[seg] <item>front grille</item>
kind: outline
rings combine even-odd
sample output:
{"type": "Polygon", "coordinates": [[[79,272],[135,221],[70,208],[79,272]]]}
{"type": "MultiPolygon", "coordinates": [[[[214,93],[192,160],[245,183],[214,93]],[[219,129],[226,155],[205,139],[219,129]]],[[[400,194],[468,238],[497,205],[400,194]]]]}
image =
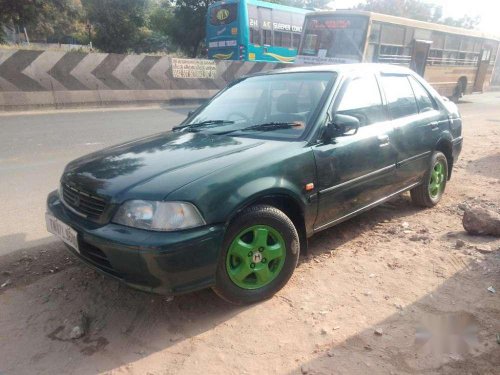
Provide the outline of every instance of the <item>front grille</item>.
{"type": "Polygon", "coordinates": [[[100,218],[104,211],[106,207],[106,201],[103,199],[89,194],[72,187],[68,185],[63,183],[62,186],[62,191],[64,203],[70,207],[74,210],[84,215],[88,218],[96,220],[100,218]]]}

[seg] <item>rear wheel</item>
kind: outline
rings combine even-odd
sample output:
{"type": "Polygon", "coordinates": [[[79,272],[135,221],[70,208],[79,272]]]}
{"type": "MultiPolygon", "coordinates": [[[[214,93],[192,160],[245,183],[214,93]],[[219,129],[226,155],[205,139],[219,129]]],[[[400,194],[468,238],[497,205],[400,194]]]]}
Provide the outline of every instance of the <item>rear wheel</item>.
{"type": "Polygon", "coordinates": [[[283,212],[274,207],[265,205],[257,205],[246,210],[232,222],[228,228],[217,270],[215,292],[224,299],[237,305],[252,303],[270,298],[285,285],[293,273],[299,257],[299,237],[297,231],[292,222],[283,212]]]}
{"type": "Polygon", "coordinates": [[[440,152],[435,152],[432,156],[430,167],[426,173],[422,184],[411,190],[411,197],[413,202],[418,205],[424,207],[434,207],[441,199],[445,189],[448,175],[448,165],[447,160],[444,154],[440,152]]]}

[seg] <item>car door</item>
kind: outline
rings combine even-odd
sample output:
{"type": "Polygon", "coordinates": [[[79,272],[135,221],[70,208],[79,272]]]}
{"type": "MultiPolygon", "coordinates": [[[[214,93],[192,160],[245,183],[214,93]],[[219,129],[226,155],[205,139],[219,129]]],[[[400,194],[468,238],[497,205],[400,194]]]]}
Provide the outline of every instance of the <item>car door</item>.
{"type": "Polygon", "coordinates": [[[388,110],[394,124],[394,146],[397,152],[397,162],[396,183],[399,188],[406,188],[418,183],[428,168],[429,161],[438,139],[440,132],[446,125],[448,120],[442,116],[434,100],[420,82],[410,75],[382,75],[381,82],[387,101],[388,110]]]}
{"type": "Polygon", "coordinates": [[[343,220],[374,203],[393,192],[392,184],[395,176],[396,153],[392,144],[393,134],[393,126],[387,119],[387,115],[378,83],[374,74],[367,74],[354,77],[346,81],[332,107],[331,118],[337,114],[349,115],[357,118],[360,122],[360,126],[356,134],[336,137],[330,141],[321,141],[313,147],[317,169],[319,198],[318,213],[314,229],[319,230],[343,220]]]}

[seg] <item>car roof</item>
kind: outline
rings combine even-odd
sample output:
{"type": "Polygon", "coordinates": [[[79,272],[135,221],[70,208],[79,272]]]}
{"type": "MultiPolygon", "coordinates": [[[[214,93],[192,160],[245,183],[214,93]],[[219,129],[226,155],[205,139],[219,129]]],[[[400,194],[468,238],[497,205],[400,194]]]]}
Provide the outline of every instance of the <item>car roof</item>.
{"type": "Polygon", "coordinates": [[[259,75],[263,74],[268,75],[286,73],[322,72],[335,72],[339,74],[346,75],[360,73],[366,73],[370,72],[374,73],[397,74],[409,74],[414,75],[413,71],[405,67],[387,64],[373,63],[356,63],[352,64],[344,64],[322,65],[302,66],[286,68],[276,69],[254,75],[259,75]]]}

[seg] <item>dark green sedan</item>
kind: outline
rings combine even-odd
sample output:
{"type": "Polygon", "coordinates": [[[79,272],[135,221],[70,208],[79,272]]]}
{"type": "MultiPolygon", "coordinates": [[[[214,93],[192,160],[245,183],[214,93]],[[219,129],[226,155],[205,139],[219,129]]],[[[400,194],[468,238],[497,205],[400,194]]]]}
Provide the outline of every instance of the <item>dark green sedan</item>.
{"type": "Polygon", "coordinates": [[[47,227],[67,244],[70,251],[87,264],[140,290],[173,295],[211,287],[224,299],[237,304],[251,303],[271,297],[287,283],[310,236],[378,205],[407,190],[418,206],[432,207],[440,201],[462,146],[461,119],[456,106],[440,96],[421,78],[408,69],[384,65],[358,64],[284,69],[242,78],[232,83],[173,130],[106,149],[70,162],[63,173],[59,189],[48,196],[47,227]]]}

